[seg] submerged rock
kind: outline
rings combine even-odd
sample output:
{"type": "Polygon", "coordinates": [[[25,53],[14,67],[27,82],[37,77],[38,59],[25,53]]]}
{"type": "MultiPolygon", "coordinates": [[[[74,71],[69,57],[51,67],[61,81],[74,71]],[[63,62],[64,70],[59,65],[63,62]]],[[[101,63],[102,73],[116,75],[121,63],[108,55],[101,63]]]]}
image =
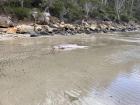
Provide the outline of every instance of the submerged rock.
{"type": "Polygon", "coordinates": [[[65,91],[65,95],[67,96],[71,103],[72,102],[78,100],[79,100],[81,93],[80,95],[81,91],[77,90],[72,90],[70,91],[65,91]]]}
{"type": "Polygon", "coordinates": [[[68,50],[81,49],[87,48],[89,46],[82,46],[75,44],[60,44],[62,45],[57,45],[53,47],[54,49],[63,50],[68,50]]]}
{"type": "Polygon", "coordinates": [[[36,37],[40,36],[36,33],[34,32],[30,34],[30,37],[36,37]]]}

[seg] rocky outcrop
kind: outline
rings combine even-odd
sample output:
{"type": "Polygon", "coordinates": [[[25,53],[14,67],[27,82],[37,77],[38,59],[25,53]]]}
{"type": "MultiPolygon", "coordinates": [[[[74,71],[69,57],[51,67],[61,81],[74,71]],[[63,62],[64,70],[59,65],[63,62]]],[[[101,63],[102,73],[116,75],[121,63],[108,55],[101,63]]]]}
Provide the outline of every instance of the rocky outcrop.
{"type": "Polygon", "coordinates": [[[45,25],[37,25],[36,29],[38,33],[43,33],[43,35],[52,35],[56,34],[67,35],[73,35],[83,33],[89,34],[93,33],[97,33],[101,32],[105,33],[110,32],[121,32],[132,31],[137,29],[138,28],[134,26],[136,25],[131,25],[127,23],[123,24],[125,23],[118,24],[110,21],[106,21],[100,22],[95,21],[93,22],[79,25],[77,24],[70,24],[63,22],[59,22],[51,24],[45,25]]]}
{"type": "Polygon", "coordinates": [[[50,23],[50,16],[51,16],[49,12],[44,12],[39,15],[41,16],[38,16],[37,23],[42,25],[46,25],[50,23]]]}
{"type": "Polygon", "coordinates": [[[0,16],[0,27],[3,28],[13,27],[14,25],[14,24],[11,19],[10,17],[2,16],[0,16]]]}
{"type": "MultiPolygon", "coordinates": [[[[88,34],[95,33],[99,33],[116,32],[121,32],[132,31],[138,29],[139,25],[137,25],[134,23],[117,23],[110,21],[98,21],[93,20],[81,22],[81,24],[74,24],[66,23],[62,21],[61,22],[58,18],[49,16],[49,13],[47,16],[47,14],[43,16],[45,17],[49,17],[49,19],[44,20],[44,24],[35,24],[25,25],[27,24],[18,25],[12,28],[9,28],[6,31],[2,29],[2,32],[0,29],[0,32],[13,33],[17,33],[24,34],[28,33],[29,34],[33,37],[39,36],[42,35],[53,35],[57,34],[62,35],[72,35],[84,33],[88,34]],[[46,24],[45,22],[46,20],[46,24]]],[[[9,25],[7,25],[7,27],[9,27],[11,22],[10,20],[6,20],[9,21],[9,25]]],[[[4,26],[6,27],[6,25],[4,26]]]]}
{"type": "Polygon", "coordinates": [[[23,34],[28,33],[30,33],[34,31],[34,26],[28,25],[18,25],[17,27],[16,25],[17,31],[17,33],[23,34]]]}

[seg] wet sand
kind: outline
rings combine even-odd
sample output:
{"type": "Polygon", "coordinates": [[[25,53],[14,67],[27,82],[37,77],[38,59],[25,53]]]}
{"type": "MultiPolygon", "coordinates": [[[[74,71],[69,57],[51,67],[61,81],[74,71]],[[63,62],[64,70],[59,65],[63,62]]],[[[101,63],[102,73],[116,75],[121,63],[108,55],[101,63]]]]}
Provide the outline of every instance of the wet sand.
{"type": "Polygon", "coordinates": [[[33,38],[4,41],[0,41],[0,105],[139,105],[140,101],[140,39],[139,32],[129,32],[131,33],[108,34],[106,35],[102,34],[98,35],[80,36],[61,36],[33,38]],[[57,50],[53,49],[53,46],[60,44],[75,44],[89,46],[88,48],[84,49],[77,49],[69,51],[57,50]]]}

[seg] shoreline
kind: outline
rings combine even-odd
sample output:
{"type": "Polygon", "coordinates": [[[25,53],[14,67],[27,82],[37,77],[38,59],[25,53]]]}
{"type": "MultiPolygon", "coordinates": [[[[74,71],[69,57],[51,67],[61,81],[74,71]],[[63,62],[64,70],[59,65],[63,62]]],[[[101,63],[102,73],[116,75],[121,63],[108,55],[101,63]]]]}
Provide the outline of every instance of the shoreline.
{"type": "Polygon", "coordinates": [[[105,33],[101,32],[97,33],[89,33],[91,34],[82,33],[78,34],[78,33],[74,35],[63,35],[59,34],[49,35],[40,35],[36,37],[31,37],[31,34],[17,34],[19,33],[14,34],[10,33],[12,34],[6,33],[0,33],[0,41],[5,41],[16,40],[29,39],[36,38],[34,39],[45,38],[51,38],[49,37],[54,38],[69,37],[75,37],[79,36],[82,37],[80,36],[84,37],[82,36],[87,37],[92,36],[90,37],[97,35],[107,35],[108,34],[109,35],[123,33],[128,33],[126,32],[130,33],[133,32],[131,33],[136,32],[140,32],[139,30],[132,30],[134,31],[120,32],[122,31],[109,32],[105,33]]]}
{"type": "Polygon", "coordinates": [[[95,20],[83,20],[76,23],[67,23],[58,19],[53,18],[51,19],[50,17],[50,21],[46,23],[44,20],[44,23],[35,22],[31,21],[27,23],[23,21],[22,23],[17,23],[16,25],[8,18],[4,17],[2,17],[8,21],[6,22],[10,21],[14,24],[11,26],[9,22],[9,24],[4,23],[0,25],[0,34],[12,34],[16,35],[20,34],[24,36],[24,35],[28,34],[31,36],[29,37],[47,36],[52,36],[58,34],[67,36],[69,35],[86,34],[106,33],[122,32],[126,32],[135,31],[139,29],[140,29],[140,24],[133,22],[135,21],[125,22],[122,21],[118,22],[111,21],[95,20]]]}

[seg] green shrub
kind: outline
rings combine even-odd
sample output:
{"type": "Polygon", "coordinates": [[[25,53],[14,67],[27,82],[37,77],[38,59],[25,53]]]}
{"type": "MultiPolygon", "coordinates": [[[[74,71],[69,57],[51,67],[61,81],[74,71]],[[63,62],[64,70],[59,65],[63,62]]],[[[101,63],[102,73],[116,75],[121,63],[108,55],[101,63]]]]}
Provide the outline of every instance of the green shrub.
{"type": "Polygon", "coordinates": [[[139,10],[135,11],[135,15],[134,13],[135,16],[135,19],[139,21],[140,21],[140,7],[139,10]]]}
{"type": "Polygon", "coordinates": [[[125,22],[129,22],[129,21],[131,18],[127,15],[121,15],[121,20],[125,22]]]}
{"type": "Polygon", "coordinates": [[[69,7],[69,8],[68,12],[69,10],[68,14],[68,18],[69,20],[74,21],[83,17],[84,15],[82,9],[81,9],[77,6],[73,6],[69,7]]]}
{"type": "Polygon", "coordinates": [[[5,7],[6,11],[11,14],[15,16],[20,20],[22,20],[29,17],[30,15],[30,13],[31,9],[27,8],[17,7],[13,7],[7,6],[9,7],[5,7]]]}
{"type": "Polygon", "coordinates": [[[109,19],[113,21],[116,20],[116,15],[114,14],[109,14],[109,19]]]}
{"type": "Polygon", "coordinates": [[[62,17],[68,19],[69,21],[73,21],[77,19],[79,19],[83,17],[83,13],[82,8],[78,5],[76,5],[71,2],[64,2],[61,0],[57,0],[57,2],[54,2],[52,7],[50,7],[50,11],[52,15],[57,17],[62,18],[62,17]]]}
{"type": "Polygon", "coordinates": [[[53,15],[57,17],[60,17],[61,12],[62,12],[64,7],[64,3],[63,2],[58,0],[58,1],[53,4],[53,5],[50,9],[53,15]]]}
{"type": "Polygon", "coordinates": [[[94,10],[91,15],[93,18],[101,19],[105,20],[109,20],[108,14],[103,10],[97,9],[98,10],[94,10]]]}

